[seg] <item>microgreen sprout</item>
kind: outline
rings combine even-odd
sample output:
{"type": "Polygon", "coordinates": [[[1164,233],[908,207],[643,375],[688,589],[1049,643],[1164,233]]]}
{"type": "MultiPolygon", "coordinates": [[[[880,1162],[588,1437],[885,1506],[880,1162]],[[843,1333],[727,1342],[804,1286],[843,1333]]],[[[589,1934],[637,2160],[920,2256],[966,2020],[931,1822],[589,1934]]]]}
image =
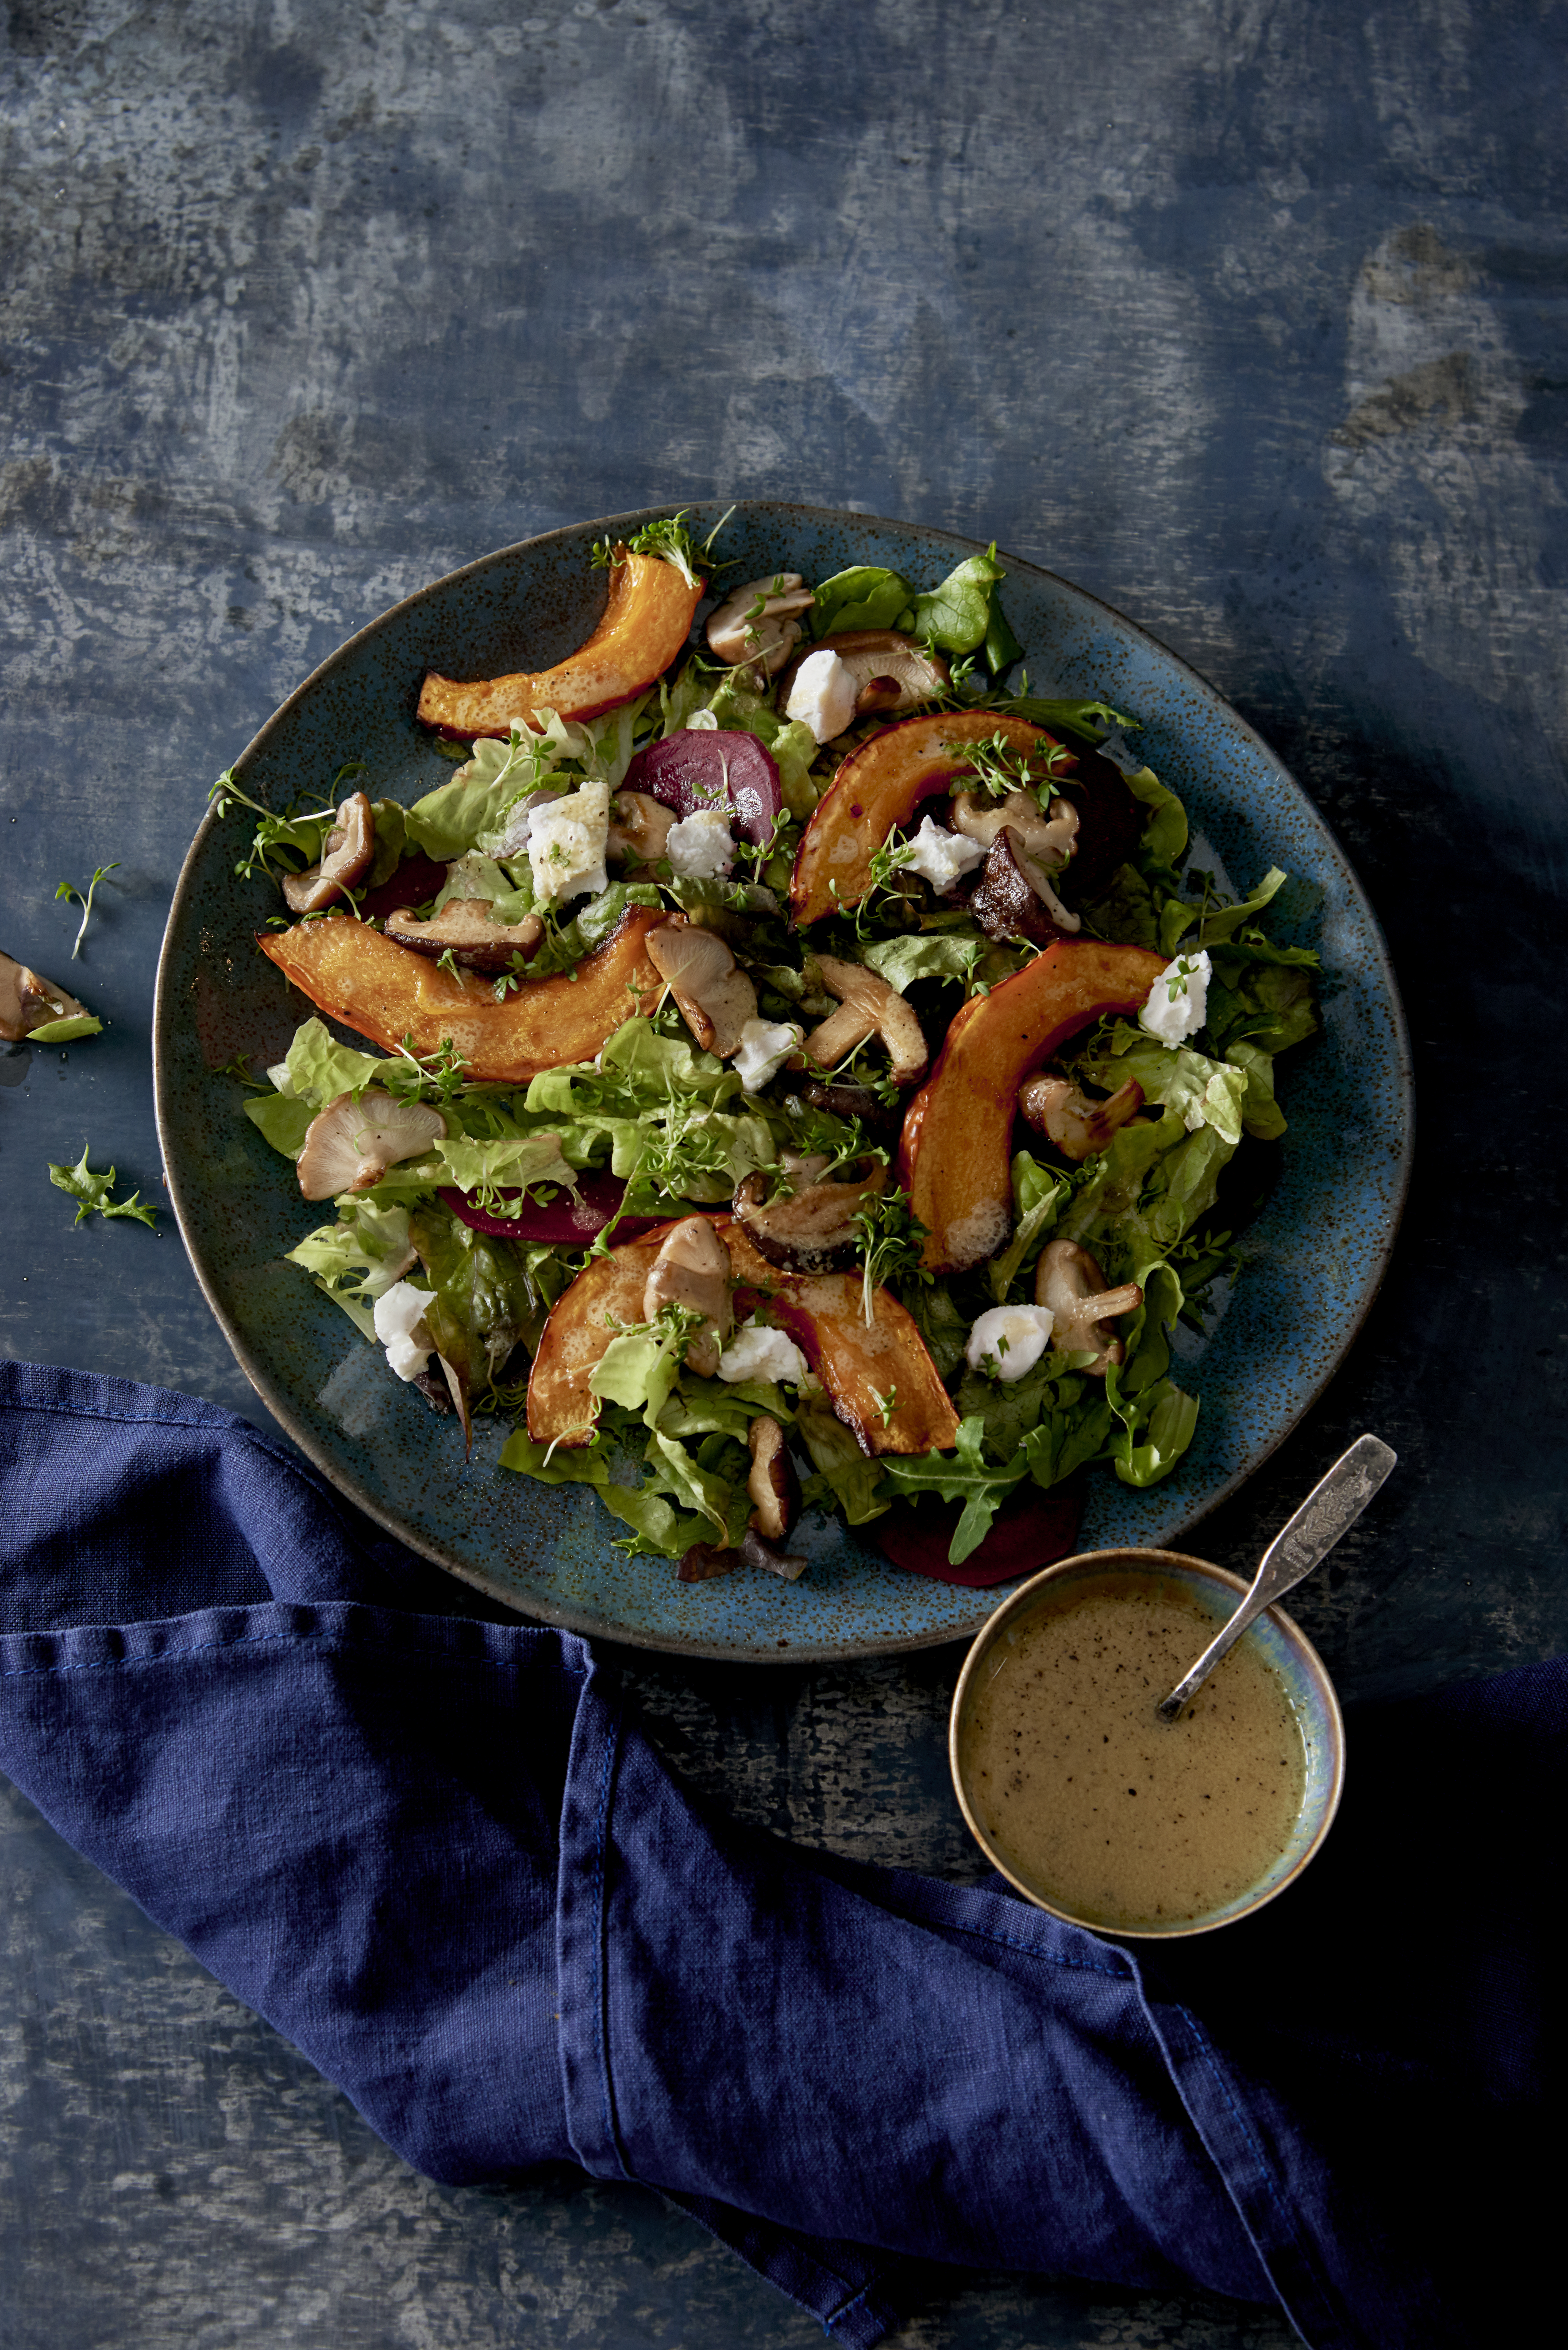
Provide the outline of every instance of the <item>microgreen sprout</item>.
{"type": "Polygon", "coordinates": [[[701,546],[695,544],[685,525],[686,508],[676,515],[659,518],[645,525],[620,546],[607,538],[593,543],[590,560],[596,567],[612,567],[632,553],[656,557],[670,563],[691,588],[702,584],[699,567],[711,568],[709,549],[722,522],[701,546]]]}
{"type": "Polygon", "coordinates": [[[875,1323],[875,1291],[898,1278],[929,1284],[934,1276],[921,1263],[926,1230],[909,1215],[908,1195],[900,1189],[867,1197],[851,1221],[860,1234],[864,1251],[862,1312],[867,1328],[875,1323]]]}
{"type": "Polygon", "coordinates": [[[82,917],[72,949],[72,960],[78,959],[90,920],[95,892],[98,887],[110,874],[120,868],[117,860],[96,869],[84,893],[68,881],[59,882],[55,894],[56,901],[75,899],[82,905],[82,917]]]}

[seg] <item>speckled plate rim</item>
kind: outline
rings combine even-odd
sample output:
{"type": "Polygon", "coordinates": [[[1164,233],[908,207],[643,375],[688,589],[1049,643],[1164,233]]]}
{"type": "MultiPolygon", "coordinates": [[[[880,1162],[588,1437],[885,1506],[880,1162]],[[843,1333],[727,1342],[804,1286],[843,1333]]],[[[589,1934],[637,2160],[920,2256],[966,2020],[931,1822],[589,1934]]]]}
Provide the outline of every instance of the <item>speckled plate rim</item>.
{"type": "MultiPolygon", "coordinates": [[[[210,806],[193,837],[176,882],[160,954],[154,997],[152,1040],[155,1114],[171,1206],[197,1283],[239,1366],[271,1415],[331,1485],[401,1544],[529,1619],[636,1647],[730,1662],[818,1662],[900,1653],[972,1639],[1019,1582],[988,1588],[972,1614],[920,1632],[906,1628],[888,1638],[789,1642],[762,1648],[662,1634],[647,1626],[614,1623],[543,1593],[525,1594],[427,1535],[381,1502],[309,1428],[286,1388],[267,1374],[224,1298],[193,1237],[192,1200],[171,1107],[172,949],[192,910],[204,852],[218,819],[210,806]]],[[[1237,728],[1336,860],[1358,908],[1379,995],[1393,1029],[1401,1140],[1389,1187],[1389,1209],[1367,1276],[1317,1371],[1282,1425],[1251,1447],[1225,1481],[1203,1494],[1187,1519],[1167,1532],[1164,1547],[1187,1535],[1257,1471],[1320,1399],[1355,1343],[1387,1273],[1408,1192],[1414,1149],[1414,1086],[1407,1022],[1382,929],[1353,866],[1326,820],[1273,751],[1215,687],[1153,632],[1063,576],[1002,550],[1007,564],[1062,590],[1119,630],[1152,648],[1193,692],[1237,728]]],[[[392,623],[528,550],[591,536],[621,537],[650,520],[725,503],[695,496],[559,526],[489,551],[402,598],[351,635],[301,681],[231,764],[236,773],[262,756],[301,705],[392,623]]],[[[730,501],[729,511],[846,530],[918,531],[923,540],[952,548],[956,559],[985,551],[984,543],[931,525],[787,500],[730,501]]]]}

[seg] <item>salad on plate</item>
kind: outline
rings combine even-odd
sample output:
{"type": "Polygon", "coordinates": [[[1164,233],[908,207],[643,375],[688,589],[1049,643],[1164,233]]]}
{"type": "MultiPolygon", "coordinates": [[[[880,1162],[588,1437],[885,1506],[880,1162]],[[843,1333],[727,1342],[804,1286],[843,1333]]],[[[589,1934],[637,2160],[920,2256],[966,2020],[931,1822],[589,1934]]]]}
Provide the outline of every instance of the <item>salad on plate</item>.
{"type": "Polygon", "coordinates": [[[670,1558],[682,1580],[803,1568],[790,1540],[803,1508],[839,1513],[902,1565],[979,1582],[1070,1550],[1086,1471],[1145,1487],[1168,1475],[1191,1440],[1200,1403],[1172,1374],[1179,1325],[1201,1333],[1242,1262],[1236,1240],[1283,1132],[1273,1059],[1314,1031],[1314,953],[1269,938],[1277,868],[1237,898],[1192,861],[1186,813],[1134,748],[1137,713],[1031,692],[993,546],[929,584],[881,567],[729,580],[720,526],[701,547],[669,516],[594,553],[608,574],[605,614],[585,644],[550,669],[469,681],[427,675],[417,714],[454,772],[407,806],[350,759],[319,808],[281,816],[249,802],[230,774],[213,787],[220,816],[244,804],[254,827],[240,871],[272,874],[285,902],[258,943],[316,1008],[244,1108],[327,1217],[289,1253],[410,1388],[410,1408],[451,1413],[459,1446],[481,1412],[515,1421],[499,1458],[508,1472],[594,1488],[629,1552],[670,1558]]]}

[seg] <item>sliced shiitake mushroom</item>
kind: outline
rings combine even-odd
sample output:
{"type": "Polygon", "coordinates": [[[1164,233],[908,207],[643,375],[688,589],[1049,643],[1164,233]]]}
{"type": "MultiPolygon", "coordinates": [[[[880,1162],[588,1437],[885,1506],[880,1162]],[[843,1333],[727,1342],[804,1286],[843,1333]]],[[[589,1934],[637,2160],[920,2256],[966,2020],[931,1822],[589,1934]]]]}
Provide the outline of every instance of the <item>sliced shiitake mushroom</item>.
{"type": "Polygon", "coordinates": [[[40,1027],[67,1018],[86,1016],[86,1007],[69,994],[12,957],[0,952],[0,1042],[21,1043],[40,1027]]]}
{"type": "Polygon", "coordinates": [[[385,921],[385,933],[399,944],[434,959],[449,952],[458,965],[493,975],[509,970],[514,956],[528,957],[534,952],[544,931],[539,917],[530,914],[512,925],[493,920],[489,899],[452,899],[428,921],[420,921],[405,910],[393,912],[385,921]]]}
{"type": "Polygon", "coordinates": [[[1047,1136],[1064,1157],[1078,1162],[1106,1149],[1116,1130],[1130,1121],[1144,1103],[1144,1090],[1137,1079],[1129,1079],[1108,1098],[1093,1100],[1068,1078],[1059,1075],[1043,1073],[1027,1080],[1017,1096],[1019,1111],[1027,1121],[1047,1136]]]}
{"type": "Polygon", "coordinates": [[[783,572],[750,581],[733,590],[711,616],[705,628],[708,645],[716,659],[733,667],[749,662],[760,666],[768,677],[778,672],[800,639],[800,616],[812,607],[815,593],[796,572],[783,572]]]}
{"type": "Polygon", "coordinates": [[[670,1303],[703,1315],[702,1325],[687,1346],[684,1361],[695,1375],[711,1378],[716,1374],[723,1341],[732,1326],[730,1257],[711,1220],[700,1215],[681,1219],[666,1235],[646,1282],[643,1299],[643,1319],[652,1322],[663,1306],[670,1303]]]}
{"type": "Polygon", "coordinates": [[[312,1201],[372,1189],[394,1164],[422,1155],[448,1132],[444,1115],[428,1105],[400,1101],[373,1087],[358,1096],[346,1091],[321,1111],[307,1128],[296,1168],[303,1197],[312,1201]]]}
{"type": "Polygon", "coordinates": [[[826,954],[814,959],[823,984],[839,1000],[839,1009],[807,1037],[804,1048],[807,1059],[825,1070],[835,1066],[874,1034],[879,1035],[888,1053],[891,1076],[900,1086],[911,1085],[923,1074],[929,1060],[929,1049],[915,1010],[898,992],[866,966],[826,954]]]}
{"type": "Polygon", "coordinates": [[[908,635],[893,629],[864,629],[833,634],[796,656],[782,675],[777,707],[786,709],[796,669],[811,651],[830,650],[848,668],[858,688],[854,712],[855,719],[905,712],[935,699],[951,681],[948,663],[908,635]]]}
{"type": "Polygon", "coordinates": [[[747,1493],[755,1505],[749,1521],[750,1528],[768,1543],[781,1543],[788,1536],[801,1507],[801,1486],[781,1423],[765,1412],[751,1421],[747,1435],[753,1464],[747,1481],[747,1493]]]}
{"type": "Polygon", "coordinates": [[[863,1125],[893,1127],[900,1123],[901,1108],[886,1105],[871,1088],[850,1083],[824,1083],[815,1079],[805,1079],[799,1087],[800,1097],[808,1104],[845,1118],[858,1118],[863,1125]]]}
{"type": "Polygon", "coordinates": [[[682,1015],[700,1046],[727,1059],[740,1049],[746,1023],[757,1017],[756,992],[750,979],[739,970],[728,946],[715,931],[690,922],[677,913],[647,934],[648,955],[669,985],[682,1015]]]}
{"type": "Polygon", "coordinates": [[[1081,920],[1064,907],[1037,865],[1019,849],[1016,834],[1004,826],[996,834],[970,900],[970,910],[981,929],[995,941],[1016,939],[1042,947],[1079,931],[1081,920]]]}
{"type": "Polygon", "coordinates": [[[734,1195],[734,1212],[760,1253],[773,1264],[801,1273],[823,1272],[853,1255],[858,1236],[854,1219],[867,1201],[885,1191],[889,1178],[887,1167],[879,1161],[871,1161],[868,1174],[854,1181],[824,1180],[818,1173],[800,1182],[791,1195],[770,1203],[766,1201],[767,1178],[759,1172],[745,1177],[734,1195]]]}
{"type": "Polygon", "coordinates": [[[358,792],[346,798],[338,806],[335,823],[327,837],[320,863],[298,874],[285,877],[282,892],[291,911],[298,915],[320,911],[360,879],[371,865],[375,851],[375,828],[371,805],[366,793],[358,792]]]}
{"type": "Polygon", "coordinates": [[[1136,1282],[1109,1289],[1097,1261],[1078,1243],[1060,1239],[1048,1243],[1037,1263],[1035,1287],[1036,1303],[1053,1313],[1052,1347],[1074,1353],[1091,1353],[1095,1358],[1083,1367],[1092,1376],[1104,1377],[1107,1367],[1125,1361],[1125,1343],[1105,1326],[1135,1310],[1143,1303],[1143,1289],[1136,1282]]]}

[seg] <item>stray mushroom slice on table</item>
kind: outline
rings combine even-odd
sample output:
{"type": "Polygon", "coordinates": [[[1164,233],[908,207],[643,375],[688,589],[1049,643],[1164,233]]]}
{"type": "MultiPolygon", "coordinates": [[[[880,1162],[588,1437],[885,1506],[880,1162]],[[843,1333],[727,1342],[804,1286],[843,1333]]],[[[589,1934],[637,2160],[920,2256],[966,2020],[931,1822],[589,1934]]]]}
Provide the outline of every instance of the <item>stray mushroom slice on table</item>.
{"type": "Polygon", "coordinates": [[[815,963],[827,990],[839,1000],[839,1009],[805,1039],[805,1053],[818,1068],[834,1069],[873,1034],[880,1037],[888,1053],[891,1076],[899,1087],[912,1085],[924,1072],[929,1056],[925,1038],[913,1007],[887,982],[863,965],[823,954],[815,963]]]}
{"type": "Polygon", "coordinates": [[[536,948],[544,931],[539,917],[530,914],[515,924],[499,923],[492,918],[490,902],[483,899],[454,898],[427,921],[421,921],[402,909],[386,918],[385,935],[416,952],[434,958],[449,953],[457,964],[491,975],[509,970],[514,956],[529,957],[536,948]]]}
{"type": "Polygon", "coordinates": [[[716,659],[732,667],[749,662],[760,665],[769,676],[776,675],[794,650],[801,633],[800,618],[814,603],[814,592],[796,572],[782,572],[750,581],[733,591],[709,619],[706,629],[708,645],[716,659]]]}
{"type": "Polygon", "coordinates": [[[292,912],[300,915],[320,911],[361,879],[371,864],[375,849],[375,829],[371,805],[365,792],[358,792],[346,798],[338,806],[335,824],[327,836],[321,862],[299,874],[287,876],[283,882],[284,897],[292,912]]]}
{"type": "Polygon", "coordinates": [[[684,1360],[697,1377],[712,1378],[717,1373],[723,1342],[732,1326],[730,1256],[709,1218],[691,1215],[674,1225],[664,1239],[646,1283],[643,1298],[643,1318],[651,1323],[665,1305],[673,1305],[702,1316],[701,1324],[687,1345],[684,1360]]]}
{"type": "Polygon", "coordinates": [[[700,1046],[723,1059],[732,1057],[742,1044],[747,1024],[757,1020],[757,1001],[752,981],[739,970],[730,948],[716,932],[690,923],[684,915],[677,914],[648,933],[646,946],[649,958],[667,983],[688,1025],[700,1046]]]}
{"type": "Polygon", "coordinates": [[[88,1016],[85,1006],[68,993],[8,955],[0,952],[0,1041],[13,1044],[23,1043],[38,1029],[59,1020],[88,1016]]]}
{"type": "Polygon", "coordinates": [[[340,1095],[311,1122],[296,1167],[303,1196],[309,1201],[372,1189],[394,1164],[422,1155],[448,1132],[443,1114],[426,1104],[400,1102],[379,1088],[369,1088],[356,1099],[352,1092],[340,1095]]]}
{"type": "Polygon", "coordinates": [[[1108,1289],[1096,1260],[1078,1243],[1060,1239],[1047,1243],[1037,1264],[1035,1289],[1036,1305],[1049,1309],[1053,1316],[1052,1343],[1058,1348],[1075,1354],[1091,1353],[1096,1358],[1081,1367],[1101,1378],[1111,1364],[1120,1365],[1125,1358],[1125,1343],[1104,1326],[1120,1315],[1135,1311],[1143,1302],[1142,1287],[1135,1283],[1108,1289]]]}
{"type": "Polygon", "coordinates": [[[1028,1079],[1019,1091],[1018,1106],[1021,1115],[1052,1141],[1064,1156],[1078,1163],[1107,1148],[1116,1131],[1132,1120],[1145,1100],[1143,1088],[1136,1079],[1129,1079],[1114,1094],[1103,1100],[1091,1100],[1068,1077],[1044,1073],[1028,1079]]]}

